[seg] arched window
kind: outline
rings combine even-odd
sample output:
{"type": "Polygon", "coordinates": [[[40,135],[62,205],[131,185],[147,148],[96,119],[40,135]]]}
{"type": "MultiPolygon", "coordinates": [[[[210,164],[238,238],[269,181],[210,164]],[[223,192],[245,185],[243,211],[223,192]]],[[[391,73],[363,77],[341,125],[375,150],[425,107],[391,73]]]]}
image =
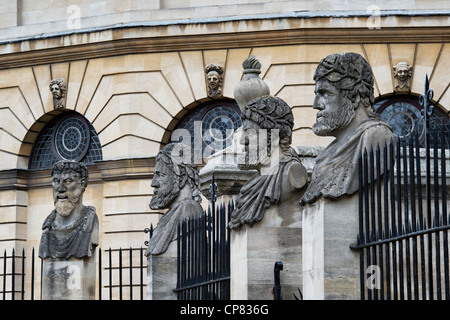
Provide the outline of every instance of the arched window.
{"type": "Polygon", "coordinates": [[[186,144],[190,143],[198,159],[203,159],[212,154],[216,151],[221,150],[231,145],[234,131],[242,125],[240,116],[241,112],[236,102],[232,100],[213,100],[215,101],[205,103],[192,110],[182,118],[175,128],[172,134],[172,141],[178,141],[186,144]],[[181,131],[176,129],[185,129],[181,131]]]}
{"type": "Polygon", "coordinates": [[[97,133],[90,123],[82,116],[74,112],[67,112],[52,119],[41,131],[33,146],[29,164],[29,169],[42,169],[51,168],[54,163],[63,159],[79,161],[84,163],[89,164],[102,159],[102,154],[101,145],[97,133]]]}
{"type": "MultiPolygon", "coordinates": [[[[380,99],[375,105],[375,111],[382,116],[380,117],[391,126],[394,132],[397,137],[409,137],[413,133],[419,135],[421,144],[423,147],[425,138],[423,134],[424,130],[424,126],[422,112],[418,97],[408,95],[394,96],[380,99]]],[[[449,139],[450,119],[447,113],[438,106],[434,106],[434,111],[430,119],[430,136],[436,128],[438,147],[444,141],[447,147],[449,144],[449,139]]]]}

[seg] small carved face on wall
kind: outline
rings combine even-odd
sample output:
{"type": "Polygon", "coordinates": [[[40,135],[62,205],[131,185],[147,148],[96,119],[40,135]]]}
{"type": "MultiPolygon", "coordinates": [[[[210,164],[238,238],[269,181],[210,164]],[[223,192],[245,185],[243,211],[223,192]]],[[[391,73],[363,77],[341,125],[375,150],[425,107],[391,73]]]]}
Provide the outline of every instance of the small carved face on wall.
{"type": "Polygon", "coordinates": [[[215,64],[210,64],[206,66],[206,67],[208,91],[208,96],[211,97],[217,97],[222,96],[222,88],[221,88],[223,80],[222,76],[223,74],[223,68],[221,65],[215,64]]]}
{"type": "Polygon", "coordinates": [[[67,171],[53,173],[52,178],[53,196],[54,200],[55,208],[58,214],[64,217],[69,216],[72,212],[79,204],[85,189],[85,182],[80,176],[80,174],[74,171],[67,171]]]}
{"type": "Polygon", "coordinates": [[[151,185],[154,189],[153,190],[153,195],[150,204],[150,208],[153,210],[168,208],[172,203],[178,194],[179,192],[179,183],[178,178],[171,170],[170,166],[161,161],[158,161],[155,166],[154,175],[151,185]]]}
{"type": "Polygon", "coordinates": [[[351,101],[344,96],[342,91],[339,91],[335,86],[325,79],[321,79],[316,82],[315,89],[315,94],[316,94],[313,105],[314,109],[318,110],[316,117],[316,122],[313,126],[312,129],[315,134],[319,136],[328,136],[333,134],[337,130],[346,126],[353,119],[354,113],[354,108],[351,101]]]}
{"type": "Polygon", "coordinates": [[[58,84],[56,83],[55,83],[51,85],[50,88],[52,94],[55,99],[60,99],[62,97],[62,93],[60,88],[58,84]]]}
{"type": "Polygon", "coordinates": [[[394,76],[397,80],[397,84],[395,88],[395,91],[409,91],[409,79],[411,78],[412,72],[412,67],[407,64],[409,63],[403,62],[399,62],[394,68],[394,76]]]}
{"type": "Polygon", "coordinates": [[[54,109],[58,109],[65,108],[65,102],[66,84],[65,80],[60,78],[56,78],[58,79],[52,79],[49,86],[51,92],[53,97],[54,109]]]}

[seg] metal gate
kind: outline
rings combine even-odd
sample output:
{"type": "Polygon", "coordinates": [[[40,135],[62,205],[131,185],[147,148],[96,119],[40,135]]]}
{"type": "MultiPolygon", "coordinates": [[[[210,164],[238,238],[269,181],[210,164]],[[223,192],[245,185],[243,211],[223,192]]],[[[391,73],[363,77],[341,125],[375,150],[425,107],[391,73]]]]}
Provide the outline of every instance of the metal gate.
{"type": "Polygon", "coordinates": [[[175,290],[178,300],[230,300],[230,233],[227,227],[231,214],[234,209],[234,203],[231,201],[226,204],[215,205],[215,193],[216,187],[213,175],[211,191],[212,196],[208,212],[204,212],[198,216],[190,217],[183,221],[179,222],[177,233],[177,286],[175,290]]]}
{"type": "Polygon", "coordinates": [[[350,248],[360,250],[360,283],[361,299],[421,299],[425,300],[442,299],[450,299],[448,231],[450,227],[448,185],[450,139],[448,126],[429,130],[428,119],[432,112],[428,101],[431,96],[426,79],[426,92],[420,100],[424,110],[424,131],[420,138],[418,134],[399,139],[381,148],[365,151],[360,157],[359,224],[359,233],[356,245],[350,248]],[[423,139],[426,147],[420,148],[423,139]]]}

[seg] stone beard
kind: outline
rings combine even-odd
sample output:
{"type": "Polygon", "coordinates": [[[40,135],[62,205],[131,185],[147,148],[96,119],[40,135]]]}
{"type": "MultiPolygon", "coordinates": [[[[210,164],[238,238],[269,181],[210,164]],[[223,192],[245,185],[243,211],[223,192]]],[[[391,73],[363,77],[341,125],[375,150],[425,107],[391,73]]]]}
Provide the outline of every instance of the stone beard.
{"type": "Polygon", "coordinates": [[[270,96],[263,96],[249,102],[241,116],[243,124],[243,134],[240,140],[240,144],[246,146],[239,165],[239,169],[254,169],[258,171],[241,189],[236,201],[236,206],[232,214],[229,225],[229,229],[237,229],[246,224],[251,225],[262,220],[266,209],[273,205],[284,206],[284,210],[290,211],[286,207],[287,203],[294,201],[297,207],[298,196],[297,191],[305,185],[307,180],[307,173],[305,168],[298,157],[292,153],[290,145],[292,136],[293,116],[291,109],[282,99],[270,96]]]}
{"type": "Polygon", "coordinates": [[[82,258],[91,256],[94,248],[98,245],[98,219],[95,208],[91,206],[84,206],[82,202],[83,193],[87,185],[88,175],[86,167],[82,164],[74,161],[64,160],[58,162],[53,166],[52,173],[52,178],[53,196],[55,208],[45,220],[42,227],[43,231],[41,238],[39,252],[39,257],[43,259],[49,258],[56,259],[82,258]]]}
{"type": "MultiPolygon", "coordinates": [[[[196,166],[188,163],[183,163],[174,161],[172,152],[182,144],[170,143],[163,148],[157,156],[155,168],[151,186],[154,188],[153,195],[150,204],[151,210],[169,209],[161,218],[158,223],[149,242],[149,245],[146,251],[146,256],[162,254],[166,251],[170,243],[176,236],[176,229],[180,220],[193,215],[201,213],[203,210],[200,204],[201,201],[198,180],[198,170],[196,166]]],[[[183,145],[181,149],[189,147],[183,145]]]]}
{"type": "Polygon", "coordinates": [[[300,202],[301,206],[313,202],[320,197],[331,198],[338,198],[345,194],[350,195],[358,190],[358,160],[363,151],[374,149],[378,146],[382,151],[385,144],[389,145],[394,137],[392,130],[373,110],[374,99],[373,90],[373,75],[369,64],[358,54],[354,53],[330,54],[319,63],[314,78],[316,82],[313,108],[317,110],[317,120],[312,128],[314,133],[319,136],[332,136],[336,138],[322,153],[317,156],[310,183],[300,202]]]}

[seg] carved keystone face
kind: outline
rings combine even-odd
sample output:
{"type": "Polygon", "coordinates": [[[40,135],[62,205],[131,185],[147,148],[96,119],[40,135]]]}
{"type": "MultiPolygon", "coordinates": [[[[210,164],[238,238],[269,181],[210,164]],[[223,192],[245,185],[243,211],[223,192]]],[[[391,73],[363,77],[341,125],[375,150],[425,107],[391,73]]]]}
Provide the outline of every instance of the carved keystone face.
{"type": "Polygon", "coordinates": [[[319,136],[332,136],[335,131],[347,126],[349,122],[353,119],[354,111],[352,104],[332,83],[326,80],[317,80],[315,88],[315,94],[316,94],[313,105],[314,109],[318,110],[316,117],[316,122],[313,126],[312,129],[315,134],[319,136]]]}
{"type": "Polygon", "coordinates": [[[409,68],[405,66],[400,66],[402,67],[398,67],[397,71],[396,71],[398,79],[402,82],[404,82],[408,79],[409,73],[409,68]]]}
{"type": "Polygon", "coordinates": [[[209,86],[212,90],[217,90],[217,87],[218,89],[220,83],[219,83],[220,78],[218,73],[214,71],[208,72],[207,79],[209,86]]]}
{"type": "Polygon", "coordinates": [[[81,196],[84,192],[83,183],[83,179],[80,179],[79,174],[75,172],[64,172],[62,173],[57,173],[53,175],[52,179],[53,195],[55,207],[57,211],[60,215],[65,217],[70,215],[75,207],[79,204],[81,196]]]}
{"type": "Polygon", "coordinates": [[[62,97],[62,92],[58,84],[53,84],[50,89],[54,98],[59,99],[62,97]]]}

